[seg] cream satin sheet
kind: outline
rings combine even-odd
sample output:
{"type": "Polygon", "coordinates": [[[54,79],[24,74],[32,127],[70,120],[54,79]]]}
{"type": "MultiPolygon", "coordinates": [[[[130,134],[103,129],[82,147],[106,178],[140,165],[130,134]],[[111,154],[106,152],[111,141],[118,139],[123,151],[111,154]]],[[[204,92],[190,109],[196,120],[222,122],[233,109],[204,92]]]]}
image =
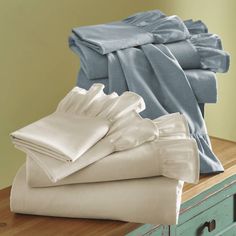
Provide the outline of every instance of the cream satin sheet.
{"type": "Polygon", "coordinates": [[[13,133],[12,137],[14,145],[25,152],[27,156],[26,164],[20,168],[13,182],[10,200],[11,211],[18,213],[64,217],[70,217],[104,219],[109,219],[141,223],[160,224],[177,224],[181,201],[183,182],[196,183],[199,179],[199,155],[196,141],[190,137],[189,128],[185,116],[178,113],[165,115],[153,120],[142,118],[139,114],[145,107],[142,97],[132,92],[126,92],[119,96],[117,94],[105,95],[101,84],[96,84],[87,91],[79,88],[74,88],[59,104],[55,113],[13,133]],[[89,122],[93,122],[90,127],[89,122]],[[86,134],[86,129],[90,130],[86,134]]]}
{"type": "Polygon", "coordinates": [[[80,184],[43,188],[32,188],[27,185],[26,180],[26,171],[24,165],[18,172],[14,180],[11,192],[10,205],[12,212],[27,214],[64,217],[83,218],[106,219],[118,220],[131,222],[157,224],[164,224],[168,225],[177,224],[181,200],[181,195],[184,182],[164,177],[157,177],[131,180],[127,180],[99,183],[80,184]]]}
{"type": "MultiPolygon", "coordinates": [[[[56,182],[52,182],[45,172],[33,159],[31,155],[28,155],[26,164],[27,172],[27,183],[32,187],[43,187],[70,184],[92,182],[114,181],[115,180],[139,178],[149,177],[162,175],[167,177],[185,181],[191,183],[196,183],[199,179],[199,160],[196,142],[190,138],[189,132],[185,118],[181,115],[177,113],[164,116],[155,120],[154,121],[159,129],[159,139],[149,142],[147,142],[135,148],[124,151],[114,153],[86,167],[79,170],[56,182]]],[[[58,173],[68,171],[68,165],[58,169],[58,173]]],[[[69,164],[74,167],[77,162],[69,164]]]]}

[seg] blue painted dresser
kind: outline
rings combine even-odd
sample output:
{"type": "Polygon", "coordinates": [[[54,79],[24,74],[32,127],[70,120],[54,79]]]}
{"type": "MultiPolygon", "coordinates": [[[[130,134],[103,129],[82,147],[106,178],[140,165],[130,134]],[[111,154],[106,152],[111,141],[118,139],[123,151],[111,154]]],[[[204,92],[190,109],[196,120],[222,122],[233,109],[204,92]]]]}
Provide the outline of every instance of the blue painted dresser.
{"type": "Polygon", "coordinates": [[[182,198],[181,211],[178,226],[163,226],[143,225],[126,235],[129,236],[147,235],[154,236],[205,236],[236,236],[236,143],[211,138],[214,151],[222,162],[225,168],[225,172],[217,175],[201,177],[200,181],[197,185],[185,184],[182,198]]]}

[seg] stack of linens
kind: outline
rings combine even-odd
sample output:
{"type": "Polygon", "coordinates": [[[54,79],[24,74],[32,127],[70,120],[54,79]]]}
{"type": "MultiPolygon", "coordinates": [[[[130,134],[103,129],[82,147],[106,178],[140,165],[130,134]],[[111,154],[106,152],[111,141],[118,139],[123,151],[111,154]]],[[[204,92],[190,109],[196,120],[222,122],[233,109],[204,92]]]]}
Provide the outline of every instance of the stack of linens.
{"type": "Polygon", "coordinates": [[[120,95],[114,92],[108,95],[103,92],[104,84],[94,84],[87,90],[77,87],[71,90],[59,104],[55,112],[27,126],[16,131],[11,134],[12,140],[15,147],[25,152],[27,156],[26,162],[19,170],[14,180],[11,193],[10,205],[13,212],[28,214],[67,217],[110,219],[143,223],[160,224],[177,224],[181,200],[181,195],[184,182],[197,183],[199,178],[199,159],[196,141],[190,135],[186,119],[182,114],[175,113],[152,119],[143,118],[138,114],[145,110],[145,103],[141,96],[133,92],[125,92],[120,95]]]}

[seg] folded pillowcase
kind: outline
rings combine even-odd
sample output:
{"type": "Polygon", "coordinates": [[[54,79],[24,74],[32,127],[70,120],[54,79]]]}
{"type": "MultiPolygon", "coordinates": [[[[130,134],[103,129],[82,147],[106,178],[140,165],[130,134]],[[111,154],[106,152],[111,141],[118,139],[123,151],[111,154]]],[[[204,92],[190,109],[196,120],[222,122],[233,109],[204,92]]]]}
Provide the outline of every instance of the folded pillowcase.
{"type": "Polygon", "coordinates": [[[41,119],[11,134],[13,138],[12,140],[15,146],[20,148],[34,150],[47,155],[53,158],[64,161],[74,161],[77,159],[92,146],[105,136],[109,129],[109,122],[105,120],[87,117],[79,117],[71,115],[61,114],[55,113],[51,115],[41,119]]]}
{"type": "MultiPolygon", "coordinates": [[[[200,58],[200,62],[202,70],[203,69],[208,69],[212,71],[217,72],[224,73],[228,71],[230,62],[230,57],[228,53],[223,50],[222,44],[221,40],[218,35],[215,34],[203,33],[202,34],[192,35],[189,40],[194,47],[197,51],[200,58]]],[[[194,69],[196,68],[192,68],[190,69],[194,69]]]]}
{"type": "Polygon", "coordinates": [[[110,95],[105,95],[103,91],[104,85],[100,84],[95,84],[87,91],[77,87],[72,90],[58,105],[56,112],[29,125],[21,129],[16,131],[11,134],[12,140],[16,147],[26,150],[29,149],[49,156],[56,159],[64,161],[74,161],[76,160],[106,135],[110,127],[114,121],[132,111],[141,112],[145,107],[142,97],[132,92],[127,92],[120,96],[114,93],[110,95]]]}
{"type": "MultiPolygon", "coordinates": [[[[199,163],[198,150],[195,141],[189,138],[190,136],[186,120],[182,115],[174,113],[174,114],[163,116],[153,121],[158,128],[159,132],[159,138],[136,147],[125,151],[116,152],[80,170],[75,172],[67,177],[54,183],[52,181],[46,174],[44,170],[38,165],[36,163],[33,156],[29,154],[27,160],[27,182],[32,187],[42,187],[69,184],[92,182],[97,182],[110,181],[124,179],[140,178],[163,175],[167,177],[192,183],[197,183],[199,176],[199,163]]],[[[69,171],[60,169],[58,172],[62,172],[69,171]]]]}
{"type": "Polygon", "coordinates": [[[228,71],[229,67],[229,54],[222,50],[221,42],[217,35],[208,34],[195,35],[188,40],[184,41],[178,43],[166,44],[167,47],[175,57],[180,65],[184,70],[189,69],[208,69],[214,72],[218,72],[223,73],[228,71]]]}
{"type": "Polygon", "coordinates": [[[30,155],[27,158],[26,173],[27,171],[27,183],[32,187],[43,187],[64,185],[82,183],[100,182],[122,180],[151,177],[162,176],[178,180],[182,180],[189,183],[197,183],[199,179],[199,160],[196,142],[192,139],[171,139],[169,140],[162,140],[151,142],[149,142],[135,148],[124,151],[114,153],[82,169],[55,183],[50,180],[41,167],[37,165],[30,155]]]}
{"type": "MultiPolygon", "coordinates": [[[[122,21],[114,22],[110,23],[91,26],[86,26],[72,29],[72,33],[77,39],[80,43],[96,51],[100,54],[106,54],[118,50],[131,47],[139,46],[144,44],[153,43],[165,43],[178,41],[183,40],[189,37],[189,33],[185,25],[179,17],[175,16],[166,17],[163,13],[158,10],[153,11],[145,12],[138,13],[127,18],[122,21]]],[[[69,39],[73,41],[73,38],[69,39]]]]}
{"type": "Polygon", "coordinates": [[[140,223],[161,224],[169,225],[178,223],[178,219],[181,201],[181,197],[183,186],[183,182],[163,177],[159,177],[131,180],[118,181],[99,183],[69,185],[45,188],[31,188],[27,185],[25,167],[22,167],[18,172],[14,180],[11,191],[10,202],[11,211],[17,213],[63,217],[82,218],[107,219],[134,222],[140,223]]]}
{"type": "Polygon", "coordinates": [[[117,151],[121,151],[133,148],[143,144],[143,143],[148,142],[154,140],[159,137],[159,132],[158,128],[153,121],[148,119],[144,119],[135,112],[130,112],[115,121],[104,138],[99,141],[76,160],[73,162],[63,162],[51,157],[47,154],[30,149],[23,149],[27,154],[29,156],[43,169],[51,180],[51,181],[55,182],[66,177],[79,170],[99,160],[112,153],[117,151]]]}
{"type": "MultiPolygon", "coordinates": [[[[220,38],[217,35],[205,33],[205,34],[192,35],[188,40],[180,41],[172,43],[167,43],[165,45],[175,57],[182,68],[183,69],[208,69],[215,72],[227,72],[229,68],[229,54],[223,50],[220,38]]],[[[101,55],[92,49],[80,43],[74,35],[71,35],[69,41],[69,45],[73,52],[80,56],[81,67],[86,75],[88,79],[108,78],[108,60],[106,55],[101,55]]]]}
{"type": "MultiPolygon", "coordinates": [[[[215,72],[221,72],[223,73],[228,71],[230,62],[230,57],[228,53],[224,51],[223,50],[221,41],[218,35],[208,33],[208,31],[207,27],[202,21],[198,20],[199,21],[194,21],[192,19],[184,21],[184,23],[188,29],[191,35],[190,39],[189,40],[194,47],[195,47],[198,52],[200,60],[200,64],[202,69],[209,69],[215,72]]],[[[185,67],[185,69],[198,69],[198,67],[185,67]]]]}
{"type": "MultiPolygon", "coordinates": [[[[154,11],[145,12],[141,12],[133,15],[123,20],[123,22],[136,26],[143,29],[144,31],[152,33],[154,36],[154,43],[167,43],[179,41],[187,39],[190,35],[188,30],[185,24],[184,23],[178,16],[174,15],[170,16],[166,16],[161,12],[158,10],[152,10],[154,11]]],[[[140,46],[140,43],[139,45],[136,46],[140,46]]]]}

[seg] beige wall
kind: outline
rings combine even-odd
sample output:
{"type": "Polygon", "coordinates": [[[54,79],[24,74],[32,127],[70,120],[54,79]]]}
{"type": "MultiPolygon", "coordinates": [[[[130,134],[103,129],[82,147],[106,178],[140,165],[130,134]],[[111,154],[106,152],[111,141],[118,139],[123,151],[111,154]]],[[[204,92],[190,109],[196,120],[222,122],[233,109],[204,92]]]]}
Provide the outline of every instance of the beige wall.
{"type": "MultiPolygon", "coordinates": [[[[129,0],[101,0],[97,1],[91,0],[20,0],[0,0],[0,65],[0,78],[1,82],[0,91],[0,189],[10,185],[17,170],[24,161],[25,155],[12,147],[8,134],[12,131],[29,123],[53,111],[57,103],[74,85],[79,63],[78,58],[68,49],[67,38],[71,28],[75,26],[101,23],[120,19],[135,12],[158,8],[169,14],[176,14],[184,18],[203,19],[212,31],[221,35],[226,49],[235,55],[234,39],[236,35],[233,26],[235,6],[234,1],[214,1],[210,0],[200,1],[165,0],[161,1],[129,0]],[[208,7],[200,8],[204,3],[208,7]],[[214,2],[215,7],[210,6],[214,2]]],[[[219,76],[219,104],[208,106],[207,111],[207,122],[210,134],[232,140],[236,140],[236,110],[232,105],[236,100],[236,96],[233,90],[236,86],[234,78],[236,71],[231,65],[231,72],[225,75],[219,76]]],[[[232,66],[234,62],[232,58],[232,66]]]]}

